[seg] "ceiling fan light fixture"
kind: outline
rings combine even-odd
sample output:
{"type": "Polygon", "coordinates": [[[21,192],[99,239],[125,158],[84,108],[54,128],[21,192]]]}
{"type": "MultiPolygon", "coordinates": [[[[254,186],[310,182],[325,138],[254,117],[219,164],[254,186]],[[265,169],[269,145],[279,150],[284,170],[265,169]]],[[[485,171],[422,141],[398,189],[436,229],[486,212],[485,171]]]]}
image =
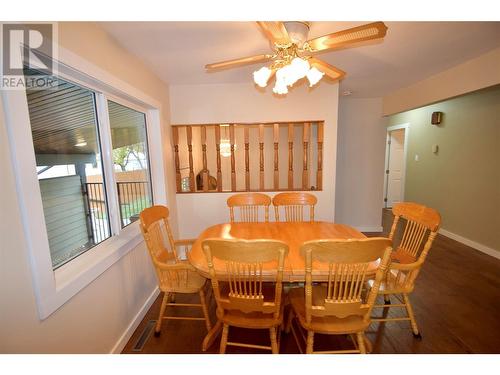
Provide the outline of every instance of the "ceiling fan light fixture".
{"type": "Polygon", "coordinates": [[[254,81],[258,86],[262,87],[266,87],[269,79],[272,73],[272,70],[265,66],[260,69],[256,71],[253,73],[254,81]]]}
{"type": "Polygon", "coordinates": [[[282,82],[286,86],[291,86],[297,82],[300,79],[304,78],[307,74],[310,68],[309,62],[306,60],[299,57],[295,57],[290,63],[280,68],[276,73],[276,80],[282,82]]]}
{"type": "Polygon", "coordinates": [[[307,73],[307,78],[311,87],[313,86],[321,80],[324,75],[324,73],[320,71],[315,67],[312,67],[307,73]]]}
{"type": "Polygon", "coordinates": [[[308,38],[309,28],[309,23],[300,21],[258,21],[257,23],[264,35],[271,43],[272,54],[263,54],[229,60],[205,65],[206,71],[213,71],[217,69],[226,68],[247,64],[251,64],[271,61],[270,66],[261,68],[253,73],[254,83],[261,87],[266,87],[272,76],[276,75],[276,84],[272,91],[277,94],[286,94],[289,87],[302,78],[307,77],[311,87],[318,83],[325,74],[335,82],[342,80],[345,76],[345,72],[314,56],[315,53],[336,50],[342,48],[353,46],[358,43],[384,38],[388,28],[382,21],[374,22],[335,32],[311,39],[308,38]]]}

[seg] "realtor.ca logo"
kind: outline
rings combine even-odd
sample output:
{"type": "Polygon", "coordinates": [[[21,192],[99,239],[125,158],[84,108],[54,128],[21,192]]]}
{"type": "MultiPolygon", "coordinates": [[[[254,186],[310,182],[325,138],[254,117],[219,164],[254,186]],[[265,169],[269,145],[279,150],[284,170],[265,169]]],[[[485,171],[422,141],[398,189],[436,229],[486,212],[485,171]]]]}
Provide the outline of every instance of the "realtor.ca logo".
{"type": "Polygon", "coordinates": [[[53,23],[2,23],[1,52],[1,74],[0,89],[8,90],[43,89],[49,89],[57,86],[56,71],[56,48],[57,24],[53,23]],[[25,74],[27,68],[30,69],[31,74],[25,74]]]}

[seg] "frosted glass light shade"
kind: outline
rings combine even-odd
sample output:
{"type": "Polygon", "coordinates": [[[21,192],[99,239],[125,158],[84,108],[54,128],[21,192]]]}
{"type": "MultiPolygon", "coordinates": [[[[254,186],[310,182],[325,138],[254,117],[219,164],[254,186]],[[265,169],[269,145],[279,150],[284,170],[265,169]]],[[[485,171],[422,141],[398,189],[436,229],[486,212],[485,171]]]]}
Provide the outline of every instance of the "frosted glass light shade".
{"type": "Polygon", "coordinates": [[[292,61],[290,65],[292,69],[294,76],[297,80],[305,77],[308,72],[310,69],[310,65],[308,61],[298,57],[297,57],[292,60],[292,61]]]}
{"type": "Polygon", "coordinates": [[[311,87],[313,86],[321,80],[324,75],[324,73],[320,71],[315,67],[312,67],[307,73],[307,78],[310,84],[310,88],[311,87]]]}
{"type": "Polygon", "coordinates": [[[263,67],[257,71],[256,70],[253,74],[254,78],[254,82],[259,86],[262,87],[266,87],[272,72],[268,67],[263,67]]]}
{"type": "Polygon", "coordinates": [[[276,94],[280,95],[287,94],[288,92],[287,86],[285,82],[284,81],[277,78],[276,81],[276,83],[273,89],[273,92],[276,94]]]}

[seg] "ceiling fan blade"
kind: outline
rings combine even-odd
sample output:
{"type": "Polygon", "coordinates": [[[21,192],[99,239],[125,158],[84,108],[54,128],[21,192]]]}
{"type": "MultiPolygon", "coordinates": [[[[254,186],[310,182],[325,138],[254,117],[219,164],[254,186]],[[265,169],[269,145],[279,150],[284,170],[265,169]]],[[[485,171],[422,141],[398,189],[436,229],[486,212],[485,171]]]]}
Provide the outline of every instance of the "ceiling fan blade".
{"type": "Polygon", "coordinates": [[[234,66],[246,64],[251,64],[260,62],[269,61],[272,57],[272,55],[262,54],[258,55],[230,60],[209,64],[205,65],[206,70],[213,70],[217,69],[230,68],[234,66]]]}
{"type": "Polygon", "coordinates": [[[309,60],[310,66],[315,67],[326,75],[331,79],[335,81],[337,81],[341,79],[345,76],[345,72],[319,59],[312,57],[309,60]]]}
{"type": "Polygon", "coordinates": [[[376,22],[364,25],[341,31],[313,39],[306,42],[313,51],[322,51],[344,47],[348,45],[363,41],[382,38],[386,35],[387,27],[383,22],[376,22]]]}
{"type": "Polygon", "coordinates": [[[283,23],[279,21],[257,21],[258,24],[262,29],[267,37],[272,43],[276,44],[280,44],[282,45],[290,43],[291,41],[287,31],[283,23]]]}

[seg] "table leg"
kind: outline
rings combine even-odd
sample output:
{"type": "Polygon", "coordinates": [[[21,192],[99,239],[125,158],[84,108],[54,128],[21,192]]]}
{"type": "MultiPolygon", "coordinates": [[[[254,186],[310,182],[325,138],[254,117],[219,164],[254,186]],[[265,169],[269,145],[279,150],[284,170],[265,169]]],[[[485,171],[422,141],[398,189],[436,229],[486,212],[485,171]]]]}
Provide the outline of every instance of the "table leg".
{"type": "Polygon", "coordinates": [[[203,352],[207,351],[209,347],[213,344],[214,341],[222,331],[222,323],[219,319],[212,329],[208,332],[203,341],[202,346],[202,350],[203,352]]]}

